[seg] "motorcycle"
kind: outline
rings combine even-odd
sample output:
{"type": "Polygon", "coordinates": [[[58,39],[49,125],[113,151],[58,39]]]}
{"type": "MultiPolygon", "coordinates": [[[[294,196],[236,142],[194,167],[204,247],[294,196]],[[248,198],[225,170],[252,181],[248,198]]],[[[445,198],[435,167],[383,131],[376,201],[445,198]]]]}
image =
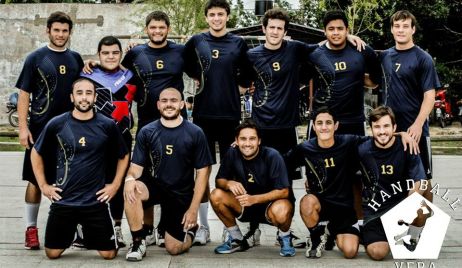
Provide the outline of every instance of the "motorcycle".
{"type": "Polygon", "coordinates": [[[443,128],[450,124],[452,124],[453,116],[451,109],[451,105],[449,100],[446,95],[447,94],[447,90],[446,89],[437,91],[434,106],[435,114],[435,118],[441,128],[443,128]]]}
{"type": "Polygon", "coordinates": [[[7,103],[6,102],[8,118],[10,125],[14,127],[18,127],[19,123],[17,108],[18,97],[18,93],[16,91],[9,96],[9,99],[7,103]]]}

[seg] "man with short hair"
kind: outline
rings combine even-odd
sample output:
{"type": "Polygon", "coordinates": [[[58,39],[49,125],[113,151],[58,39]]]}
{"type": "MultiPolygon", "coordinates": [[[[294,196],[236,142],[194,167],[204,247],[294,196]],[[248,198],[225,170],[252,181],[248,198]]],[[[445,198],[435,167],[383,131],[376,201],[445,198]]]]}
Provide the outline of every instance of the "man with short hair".
{"type": "Polygon", "coordinates": [[[165,246],[168,253],[172,255],[177,255],[186,252],[191,247],[197,228],[197,217],[200,201],[205,191],[212,161],[205,137],[201,129],[181,116],[180,112],[185,106],[180,92],[174,88],[166,88],[160,93],[157,105],[161,115],[160,119],[150,123],[141,129],[137,136],[131,164],[125,182],[124,196],[125,200],[125,211],[132,236],[133,242],[128,251],[126,257],[127,261],[141,261],[146,253],[145,233],[143,229],[143,206],[148,207],[155,203],[160,203],[165,230],[165,246]],[[147,171],[151,176],[140,176],[147,171]],[[194,180],[194,171],[196,175],[194,180]]]}
{"type": "Polygon", "coordinates": [[[47,223],[45,238],[45,251],[48,258],[53,259],[59,258],[62,254],[72,243],[77,225],[81,223],[84,234],[85,245],[90,249],[96,249],[104,259],[113,259],[117,253],[117,243],[108,204],[115,195],[121,183],[128,164],[129,155],[121,135],[114,122],[101,114],[93,112],[93,108],[96,98],[95,87],[91,81],[85,78],[81,78],[73,82],[71,100],[74,105],[72,112],[67,112],[53,118],[44,128],[32,150],[31,157],[34,173],[41,191],[52,202],[47,223]]]}
{"type": "MultiPolygon", "coordinates": [[[[215,142],[218,142],[220,162],[223,158],[234,139],[233,132],[241,118],[240,91],[239,86],[249,88],[250,82],[246,77],[251,71],[251,67],[246,58],[247,45],[243,39],[227,31],[226,25],[230,15],[230,4],[225,0],[209,0],[205,5],[204,11],[205,19],[209,27],[209,31],[192,36],[185,45],[185,55],[187,59],[187,71],[188,75],[199,82],[199,88],[193,100],[193,110],[192,115],[194,124],[198,125],[205,132],[214,163],[217,163],[215,142]]],[[[210,241],[209,225],[207,221],[209,188],[203,198],[200,210],[200,228],[197,233],[196,242],[203,245],[210,241]]]]}
{"type": "Polygon", "coordinates": [[[384,74],[383,81],[384,104],[390,107],[396,115],[396,119],[397,131],[407,131],[419,144],[420,150],[420,154],[427,178],[428,185],[424,195],[427,199],[431,201],[433,197],[431,190],[432,166],[432,155],[431,151],[429,127],[427,119],[434,106],[435,96],[435,89],[441,87],[441,85],[431,56],[415,44],[413,40],[413,35],[416,29],[416,19],[413,14],[406,10],[400,10],[393,14],[390,20],[392,33],[395,41],[395,46],[384,51],[380,54],[380,58],[384,74]]]}
{"type": "MultiPolygon", "coordinates": [[[[122,47],[120,42],[115,36],[105,36],[100,41],[98,45],[98,54],[100,65],[94,68],[92,74],[81,73],[82,76],[92,80],[95,84],[98,97],[95,104],[96,112],[100,113],[114,120],[124,139],[125,145],[130,154],[132,145],[132,136],[130,130],[133,126],[133,116],[131,112],[131,107],[137,88],[133,83],[133,73],[129,70],[124,70],[120,69],[120,64],[122,57],[122,47]]],[[[114,219],[114,226],[119,247],[125,247],[125,243],[123,239],[121,225],[124,208],[123,191],[123,185],[118,190],[116,196],[111,199],[111,214],[114,219]]]]}
{"type": "Polygon", "coordinates": [[[78,77],[83,66],[83,62],[79,54],[66,47],[70,37],[73,25],[71,18],[65,13],[59,11],[51,14],[47,20],[46,32],[49,39],[47,46],[40,48],[28,55],[16,85],[19,90],[18,107],[19,133],[19,143],[26,148],[22,175],[24,180],[28,181],[25,196],[25,218],[26,222],[25,249],[39,249],[40,245],[38,237],[37,220],[41,198],[41,193],[33,173],[30,158],[31,148],[48,121],[55,116],[72,109],[72,104],[68,97],[71,92],[71,85],[78,77]],[[30,119],[28,124],[28,114],[30,119]]]}
{"type": "Polygon", "coordinates": [[[246,120],[235,129],[235,142],[237,146],[229,149],[222,162],[216,177],[216,187],[211,194],[211,204],[217,215],[224,224],[229,234],[226,242],[215,249],[215,253],[224,254],[247,250],[250,246],[247,240],[254,233],[242,234],[236,222],[236,218],[243,222],[254,222],[270,224],[277,227],[279,231],[278,239],[281,246],[280,255],[286,257],[295,255],[295,250],[292,244],[292,238],[289,230],[292,219],[294,207],[294,199],[289,199],[290,186],[285,165],[281,155],[274,149],[260,145],[261,141],[258,128],[252,120],[246,120]]]}
{"type": "Polygon", "coordinates": [[[394,114],[390,107],[380,106],[370,113],[369,120],[373,136],[373,140],[369,140],[360,145],[358,149],[363,175],[363,205],[364,215],[363,242],[367,253],[372,260],[381,260],[387,256],[390,250],[387,239],[380,217],[408,196],[414,192],[423,193],[420,186],[426,177],[420,157],[404,151],[402,143],[400,142],[401,138],[394,135],[397,128],[394,114]],[[408,192],[405,186],[408,180],[414,180],[414,188],[408,192]],[[392,186],[399,184],[403,186],[403,191],[395,191],[392,186]]]}

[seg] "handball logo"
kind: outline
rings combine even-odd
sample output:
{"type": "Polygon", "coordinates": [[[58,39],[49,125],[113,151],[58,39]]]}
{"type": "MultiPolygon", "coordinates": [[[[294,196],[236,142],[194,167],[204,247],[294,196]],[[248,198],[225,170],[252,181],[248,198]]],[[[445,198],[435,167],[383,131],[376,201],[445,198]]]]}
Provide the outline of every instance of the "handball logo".
{"type": "Polygon", "coordinates": [[[382,216],[381,219],[394,260],[395,259],[437,259],[450,221],[450,216],[437,207],[419,194],[415,193],[405,199],[382,216]]]}

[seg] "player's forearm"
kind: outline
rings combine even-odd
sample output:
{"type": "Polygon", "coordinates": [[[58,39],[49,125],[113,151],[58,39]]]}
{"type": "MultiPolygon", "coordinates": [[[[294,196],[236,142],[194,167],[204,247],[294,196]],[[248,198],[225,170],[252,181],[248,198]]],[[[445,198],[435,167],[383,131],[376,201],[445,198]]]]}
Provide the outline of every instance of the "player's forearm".
{"type": "Polygon", "coordinates": [[[210,166],[208,166],[203,168],[196,170],[196,177],[194,191],[193,197],[191,202],[190,209],[198,210],[203,196],[205,192],[209,177],[210,173],[210,166]]]}
{"type": "Polygon", "coordinates": [[[217,188],[227,191],[229,190],[228,184],[228,180],[223,178],[218,178],[220,179],[216,179],[215,186],[217,188]]]}
{"type": "Polygon", "coordinates": [[[266,203],[280,199],[284,199],[288,198],[289,194],[289,192],[288,188],[283,188],[285,189],[276,189],[264,194],[254,195],[254,197],[257,203],[261,204],[262,203],[266,203]]]}
{"type": "Polygon", "coordinates": [[[19,127],[20,129],[27,128],[28,126],[27,122],[27,118],[29,110],[30,98],[30,94],[24,90],[20,90],[19,94],[17,107],[18,115],[18,119],[19,127]]]}
{"type": "Polygon", "coordinates": [[[119,188],[122,182],[124,174],[125,176],[125,172],[127,169],[129,160],[129,156],[127,153],[122,159],[118,159],[117,167],[116,168],[116,173],[113,182],[113,184],[117,186],[119,188]]]}
{"type": "Polygon", "coordinates": [[[133,163],[131,163],[125,179],[125,181],[130,180],[132,180],[140,178],[143,172],[143,167],[133,163]]]}
{"type": "Polygon", "coordinates": [[[424,93],[424,98],[418,115],[415,121],[416,122],[420,125],[424,126],[423,125],[431,112],[433,110],[435,99],[435,90],[429,90],[424,93]]]}
{"type": "Polygon", "coordinates": [[[40,189],[42,189],[45,184],[46,186],[47,182],[45,176],[44,168],[44,164],[42,156],[33,148],[31,152],[31,160],[33,171],[37,181],[37,183],[40,189]]]}

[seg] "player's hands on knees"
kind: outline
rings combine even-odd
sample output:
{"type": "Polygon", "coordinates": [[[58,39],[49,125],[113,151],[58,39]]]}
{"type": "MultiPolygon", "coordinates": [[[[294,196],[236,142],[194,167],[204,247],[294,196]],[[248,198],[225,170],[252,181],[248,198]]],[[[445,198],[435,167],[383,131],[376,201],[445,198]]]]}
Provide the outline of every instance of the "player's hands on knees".
{"type": "Polygon", "coordinates": [[[411,135],[405,132],[400,132],[402,142],[405,152],[409,147],[409,152],[416,155],[420,153],[420,150],[418,144],[415,139],[410,136],[411,135]]]}
{"type": "Polygon", "coordinates": [[[138,187],[138,185],[135,180],[130,180],[132,181],[126,181],[124,185],[124,199],[130,203],[134,203],[136,200],[136,195],[137,191],[140,195],[142,193],[138,187]]]}
{"type": "Polygon", "coordinates": [[[253,205],[256,204],[256,201],[254,196],[246,194],[241,195],[237,196],[236,197],[236,198],[242,207],[248,207],[253,205]]]}
{"type": "Polygon", "coordinates": [[[422,133],[422,126],[414,122],[408,129],[407,132],[417,143],[419,143],[422,133]]]}
{"type": "Polygon", "coordinates": [[[365,49],[366,44],[360,37],[353,35],[348,34],[347,39],[352,45],[356,46],[356,49],[360,52],[365,49]]]}
{"type": "Polygon", "coordinates": [[[108,202],[116,195],[118,188],[117,186],[112,183],[110,184],[106,184],[104,188],[98,191],[96,194],[98,196],[97,200],[101,202],[108,202]]]}
{"type": "Polygon", "coordinates": [[[40,187],[40,189],[43,195],[47,197],[51,202],[58,201],[62,198],[59,193],[62,192],[62,189],[57,187],[56,186],[55,184],[51,185],[47,184],[44,184],[44,185],[40,187]]]}
{"type": "Polygon", "coordinates": [[[99,62],[94,60],[85,60],[84,62],[84,66],[82,70],[84,74],[91,74],[93,72],[93,68],[99,65],[99,62]]]}
{"type": "Polygon", "coordinates": [[[229,180],[227,184],[228,190],[232,192],[235,196],[243,195],[246,194],[246,190],[245,189],[241,183],[235,181],[229,180]]]}
{"type": "Polygon", "coordinates": [[[197,225],[197,209],[189,208],[185,213],[182,220],[183,228],[185,230],[189,230],[193,228],[193,227],[197,225]]]}
{"type": "Polygon", "coordinates": [[[34,144],[33,138],[31,133],[29,129],[26,127],[24,127],[19,129],[19,141],[21,145],[28,149],[30,149],[30,144],[34,144]]]}

